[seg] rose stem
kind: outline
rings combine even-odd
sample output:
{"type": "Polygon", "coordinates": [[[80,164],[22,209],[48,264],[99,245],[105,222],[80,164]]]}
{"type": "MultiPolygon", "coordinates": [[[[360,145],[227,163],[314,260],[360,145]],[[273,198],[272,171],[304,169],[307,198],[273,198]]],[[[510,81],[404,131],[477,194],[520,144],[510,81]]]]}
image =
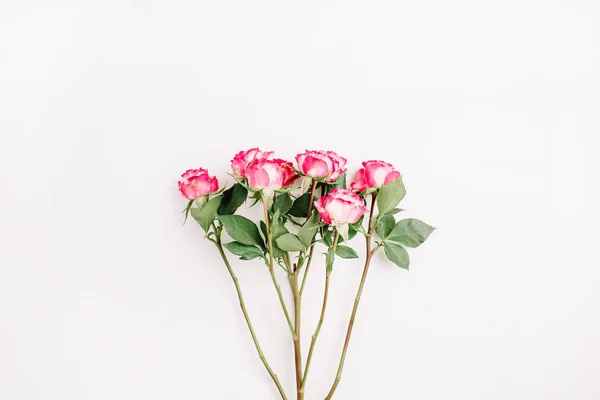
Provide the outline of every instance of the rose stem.
{"type": "MultiPolygon", "coordinates": [[[[314,249],[314,245],[315,244],[311,245],[308,258],[299,293],[301,298],[303,293],[306,281],[311,263],[313,255],[314,249]]],[[[307,219],[310,218],[313,205],[314,196],[317,183],[317,181],[313,180],[312,184],[307,213],[307,219]]]]}
{"type": "Polygon", "coordinates": [[[343,369],[349,343],[358,307],[371,261],[374,252],[371,251],[371,243],[373,226],[372,225],[373,216],[375,205],[376,195],[372,195],[371,208],[369,217],[368,230],[365,236],[366,242],[366,258],[363,272],[351,315],[343,348],[336,377],[334,382],[325,400],[330,400],[332,397],[341,379],[343,369]]]}
{"type": "Polygon", "coordinates": [[[263,353],[248,313],[246,308],[241,289],[238,279],[231,266],[223,249],[221,241],[221,236],[214,223],[213,224],[213,228],[215,232],[216,238],[214,242],[219,251],[220,254],[235,285],[240,306],[248,327],[257,351],[262,362],[275,384],[283,400],[287,400],[287,398],[276,373],[272,369],[263,353]]]}
{"type": "MultiPolygon", "coordinates": [[[[329,289],[330,275],[331,271],[327,268],[324,293],[321,313],[320,316],[319,321],[314,334],[313,334],[304,372],[301,390],[304,392],[310,365],[315,345],[321,328],[323,323],[327,305],[328,295],[329,289]]],[[[339,233],[337,230],[333,239],[333,248],[332,250],[334,254],[336,249],[339,237],[339,233]]]]}
{"type": "Polygon", "coordinates": [[[269,254],[269,262],[268,266],[269,270],[272,280],[277,292],[279,300],[281,305],[288,324],[290,330],[292,334],[293,338],[295,338],[295,332],[283,297],[280,286],[275,275],[274,268],[274,262],[272,241],[270,229],[270,224],[268,212],[267,198],[263,196],[263,205],[264,211],[265,223],[267,234],[267,238],[269,254]]]}
{"type": "MultiPolygon", "coordinates": [[[[295,367],[296,373],[296,378],[297,400],[304,400],[304,394],[302,389],[303,375],[301,343],[301,297],[312,257],[314,247],[314,243],[311,247],[307,264],[304,274],[301,287],[299,285],[299,280],[300,268],[295,269],[290,279],[294,302],[295,320],[295,335],[293,340],[294,344],[295,367]]],[[[310,218],[317,181],[313,179],[309,199],[306,219],[310,218]]]]}
{"type": "Polygon", "coordinates": [[[300,337],[301,335],[301,301],[298,284],[298,274],[297,272],[292,275],[292,289],[294,298],[295,314],[295,336],[293,340],[294,344],[295,365],[296,375],[297,396],[297,400],[302,400],[304,396],[301,390],[302,384],[302,358],[300,337]]]}
{"type": "Polygon", "coordinates": [[[288,278],[291,288],[293,294],[295,318],[293,342],[294,348],[294,355],[297,387],[298,399],[303,399],[299,392],[299,388],[301,383],[302,377],[301,372],[302,374],[301,348],[300,343],[300,308],[301,302],[298,296],[298,276],[297,272],[301,265],[292,264],[290,261],[289,254],[287,251],[282,257],[288,272],[288,278]],[[292,273],[289,271],[295,271],[292,273]]]}

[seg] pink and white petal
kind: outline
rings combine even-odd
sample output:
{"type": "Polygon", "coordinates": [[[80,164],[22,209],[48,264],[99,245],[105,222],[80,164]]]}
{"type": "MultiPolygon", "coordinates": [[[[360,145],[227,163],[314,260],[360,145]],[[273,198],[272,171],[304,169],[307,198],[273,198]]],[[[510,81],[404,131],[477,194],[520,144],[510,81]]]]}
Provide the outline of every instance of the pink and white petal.
{"type": "Polygon", "coordinates": [[[219,187],[218,179],[216,177],[212,177],[210,183],[210,192],[214,192],[218,191],[219,187]]]}
{"type": "Polygon", "coordinates": [[[301,171],[303,171],[302,167],[306,156],[305,152],[300,154],[297,154],[295,158],[297,165],[298,169],[301,171]]]}
{"type": "Polygon", "coordinates": [[[203,175],[193,178],[192,177],[192,181],[195,185],[197,189],[197,194],[202,195],[203,195],[207,194],[211,192],[211,178],[206,174],[207,175],[203,175]]]}
{"type": "Polygon", "coordinates": [[[307,156],[304,160],[302,167],[303,174],[316,178],[321,178],[326,177],[329,173],[329,169],[327,163],[322,159],[311,156],[307,156]]]}
{"type": "Polygon", "coordinates": [[[348,208],[352,204],[340,199],[335,198],[329,202],[326,207],[328,213],[330,217],[334,224],[340,224],[345,223],[347,218],[348,212],[348,208]]]}
{"type": "Polygon", "coordinates": [[[253,167],[248,169],[247,173],[248,177],[248,183],[251,188],[256,190],[260,190],[266,187],[268,187],[269,183],[269,175],[264,169],[260,168],[253,167]]]}
{"type": "Polygon", "coordinates": [[[357,195],[352,191],[348,189],[344,189],[340,188],[341,189],[336,189],[335,192],[334,196],[338,198],[340,198],[346,201],[353,202],[356,200],[357,195]]]}
{"type": "Polygon", "coordinates": [[[345,158],[340,156],[336,153],[332,151],[328,151],[326,154],[335,162],[334,169],[329,179],[329,181],[335,181],[340,175],[346,171],[346,167],[347,161],[345,158]]]}
{"type": "Polygon", "coordinates": [[[372,163],[365,167],[365,174],[367,185],[370,187],[375,187],[379,188],[384,184],[385,178],[393,169],[390,164],[377,162],[378,163],[372,163]]]}
{"type": "Polygon", "coordinates": [[[191,200],[195,199],[194,194],[195,194],[195,190],[189,185],[187,184],[183,184],[185,185],[180,185],[179,189],[183,196],[188,199],[191,200]]]}
{"type": "Polygon", "coordinates": [[[200,168],[196,169],[190,169],[186,171],[182,175],[183,180],[188,180],[193,177],[205,174],[209,174],[207,170],[203,168],[200,168]]]}
{"type": "Polygon", "coordinates": [[[345,168],[347,163],[347,159],[341,156],[335,152],[331,151],[327,151],[326,154],[333,159],[338,162],[338,168],[342,168],[341,169],[345,168]]]}
{"type": "Polygon", "coordinates": [[[400,177],[400,172],[395,170],[391,172],[386,176],[384,184],[387,184],[396,180],[400,177]]]}
{"type": "Polygon", "coordinates": [[[354,206],[349,212],[347,222],[352,224],[358,221],[362,215],[364,215],[367,211],[366,207],[360,207],[354,206]]]}
{"type": "Polygon", "coordinates": [[[268,160],[272,160],[274,155],[274,152],[272,151],[268,151],[264,152],[259,152],[262,153],[255,158],[258,158],[268,160]]]}
{"type": "Polygon", "coordinates": [[[269,182],[268,183],[268,187],[274,189],[279,189],[283,186],[284,173],[283,169],[275,163],[271,162],[266,162],[261,165],[264,170],[268,175],[269,182]]]}
{"type": "Polygon", "coordinates": [[[319,198],[315,203],[314,202],[316,208],[324,222],[328,224],[332,223],[331,219],[326,208],[326,196],[319,198]]]}
{"type": "Polygon", "coordinates": [[[314,156],[321,159],[327,164],[328,170],[328,174],[331,174],[336,168],[336,166],[337,162],[332,158],[322,151],[318,151],[320,152],[315,152],[314,156]]]}
{"type": "Polygon", "coordinates": [[[364,168],[360,168],[356,173],[353,181],[350,186],[352,190],[360,192],[366,189],[367,185],[365,181],[365,172],[364,168]]]}

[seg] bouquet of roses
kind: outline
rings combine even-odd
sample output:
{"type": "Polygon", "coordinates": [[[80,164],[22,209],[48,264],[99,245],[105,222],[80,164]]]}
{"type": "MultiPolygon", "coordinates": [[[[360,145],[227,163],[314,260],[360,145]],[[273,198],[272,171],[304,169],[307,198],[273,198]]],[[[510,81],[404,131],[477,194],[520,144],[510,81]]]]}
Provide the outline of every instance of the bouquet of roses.
{"type": "Polygon", "coordinates": [[[234,283],[242,312],[261,360],[272,379],[282,399],[287,399],[284,389],[263,353],[246,308],[239,282],[231,266],[227,252],[246,260],[261,259],[265,264],[290,332],[294,347],[296,386],[296,400],[303,400],[312,358],[326,312],[330,280],[336,258],[358,258],[357,252],[347,243],[359,234],[365,238],[366,254],[363,273],[360,281],[343,346],[336,377],[325,400],[331,399],[340,381],[358,307],[373,255],[382,248],[389,260],[401,268],[409,269],[409,256],[405,247],[417,247],[426,240],[434,228],[416,219],[409,218],[396,221],[395,215],[402,211],[398,205],[406,194],[401,174],[389,163],[382,161],[364,161],[348,188],[346,182],[346,159],[331,151],[307,151],[296,156],[296,164],[274,157],[273,153],[254,149],[239,152],[231,161],[232,175],[236,182],[229,189],[219,188],[218,180],[202,168],[185,171],[179,183],[180,192],[190,201],[184,211],[186,220],[190,214],[206,233],[205,238],[214,243],[234,283]],[[301,304],[307,276],[314,258],[316,245],[324,246],[325,284],[320,317],[313,334],[307,357],[304,364],[301,348],[301,304]],[[263,219],[256,223],[236,213],[239,207],[248,201],[262,206],[263,219]],[[282,268],[286,275],[293,297],[293,304],[288,306],[275,273],[275,268],[282,268]]]}

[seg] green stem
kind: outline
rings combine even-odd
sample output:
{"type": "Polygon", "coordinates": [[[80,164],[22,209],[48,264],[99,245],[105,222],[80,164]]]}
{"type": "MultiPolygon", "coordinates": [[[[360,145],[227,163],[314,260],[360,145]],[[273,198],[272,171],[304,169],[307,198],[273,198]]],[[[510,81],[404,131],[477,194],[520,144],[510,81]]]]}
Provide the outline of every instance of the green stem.
{"type": "MultiPolygon", "coordinates": [[[[301,343],[300,339],[301,335],[301,297],[309,270],[314,249],[314,244],[312,244],[310,250],[309,258],[302,282],[300,287],[299,282],[300,265],[294,271],[290,281],[294,297],[295,315],[295,335],[294,342],[295,364],[296,378],[297,400],[304,400],[303,381],[303,371],[302,362],[301,343]]],[[[317,185],[317,181],[313,179],[312,183],[308,205],[306,220],[310,218],[313,205],[315,190],[317,185]]]]}
{"type": "Polygon", "coordinates": [[[276,289],[279,300],[288,324],[290,331],[292,334],[293,338],[295,338],[295,331],[284,300],[279,283],[278,282],[274,270],[274,262],[272,240],[270,229],[270,222],[268,212],[267,198],[263,196],[263,203],[265,222],[267,234],[268,249],[269,253],[269,262],[268,267],[271,278],[276,289]]]}
{"type": "Polygon", "coordinates": [[[310,217],[313,206],[314,196],[317,183],[317,181],[313,179],[311,189],[308,206],[307,215],[307,219],[310,217]]]}
{"type": "MultiPolygon", "coordinates": [[[[315,332],[312,337],[303,377],[302,385],[301,389],[303,393],[304,392],[311,361],[318,336],[324,320],[327,305],[329,288],[330,276],[329,270],[326,274],[324,294],[323,299],[322,308],[318,324],[316,328],[315,332]]],[[[337,229],[333,241],[333,248],[332,250],[334,254],[336,249],[339,237],[339,233],[337,229]]]]}
{"type": "Polygon", "coordinates": [[[221,241],[221,237],[215,225],[213,223],[213,228],[215,231],[216,239],[215,244],[218,249],[221,256],[234,283],[239,301],[240,306],[259,356],[264,366],[268,372],[276,386],[283,400],[288,400],[276,373],[272,369],[263,353],[248,313],[245,304],[237,276],[235,275],[224,251],[221,241]]]}
{"type": "Polygon", "coordinates": [[[307,262],[300,289],[300,296],[302,296],[306,282],[311,263],[313,257],[314,249],[314,243],[313,243],[310,248],[310,249],[307,262]]]}
{"type": "Polygon", "coordinates": [[[354,303],[354,305],[349,323],[345,340],[335,380],[325,400],[330,400],[332,397],[341,379],[342,373],[347,352],[356,316],[357,311],[370,265],[372,257],[374,253],[371,249],[371,239],[373,227],[372,222],[376,199],[375,193],[372,197],[371,207],[368,225],[368,231],[365,236],[366,242],[366,258],[363,272],[360,283],[354,303]]]}
{"type": "MultiPolygon", "coordinates": [[[[303,277],[302,282],[300,289],[300,296],[302,296],[306,282],[311,263],[313,255],[314,249],[314,242],[310,248],[307,264],[305,270],[303,277]]],[[[316,188],[317,182],[316,180],[313,180],[309,199],[309,203],[307,213],[307,219],[310,218],[313,205],[314,196],[316,188]]]]}
{"type": "Polygon", "coordinates": [[[301,338],[301,298],[299,292],[298,277],[298,273],[294,273],[291,282],[294,299],[295,313],[295,336],[293,340],[294,346],[295,371],[296,373],[296,382],[297,400],[304,400],[304,395],[301,389],[302,387],[302,358],[300,336],[301,338]]]}

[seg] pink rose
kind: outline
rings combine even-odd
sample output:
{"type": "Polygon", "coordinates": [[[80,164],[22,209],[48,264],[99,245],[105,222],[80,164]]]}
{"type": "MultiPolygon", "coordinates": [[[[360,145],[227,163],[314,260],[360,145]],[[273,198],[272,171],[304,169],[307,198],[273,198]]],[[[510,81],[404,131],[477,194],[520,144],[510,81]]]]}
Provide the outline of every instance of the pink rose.
{"type": "Polygon", "coordinates": [[[346,166],[347,160],[336,153],[331,151],[307,151],[305,153],[297,154],[296,159],[299,171],[304,175],[316,179],[327,179],[327,181],[331,182],[338,178],[342,173],[346,171],[346,166]]]}
{"type": "Polygon", "coordinates": [[[219,187],[218,181],[216,177],[211,177],[206,169],[201,168],[197,169],[191,169],[182,174],[182,179],[178,183],[179,189],[184,197],[190,200],[195,200],[205,195],[218,191],[219,187]]]}
{"type": "Polygon", "coordinates": [[[272,159],[273,155],[273,152],[264,152],[257,148],[253,148],[246,151],[241,151],[237,153],[231,161],[231,164],[234,175],[239,178],[246,178],[246,169],[256,161],[263,159],[272,159]]]}
{"type": "Polygon", "coordinates": [[[264,190],[268,190],[272,192],[274,190],[280,190],[291,178],[290,163],[284,161],[279,159],[274,160],[260,159],[248,166],[246,170],[246,176],[248,179],[248,184],[254,191],[264,190]]]}
{"type": "Polygon", "coordinates": [[[386,162],[370,160],[363,162],[363,168],[359,169],[356,174],[354,180],[351,184],[352,189],[359,192],[369,189],[377,189],[384,185],[396,180],[400,177],[400,172],[396,171],[392,165],[386,162]]]}
{"type": "Polygon", "coordinates": [[[334,189],[327,195],[322,197],[315,202],[315,206],[324,222],[330,225],[339,226],[347,224],[352,224],[358,221],[367,211],[363,200],[354,192],[348,189],[334,189]]]}

